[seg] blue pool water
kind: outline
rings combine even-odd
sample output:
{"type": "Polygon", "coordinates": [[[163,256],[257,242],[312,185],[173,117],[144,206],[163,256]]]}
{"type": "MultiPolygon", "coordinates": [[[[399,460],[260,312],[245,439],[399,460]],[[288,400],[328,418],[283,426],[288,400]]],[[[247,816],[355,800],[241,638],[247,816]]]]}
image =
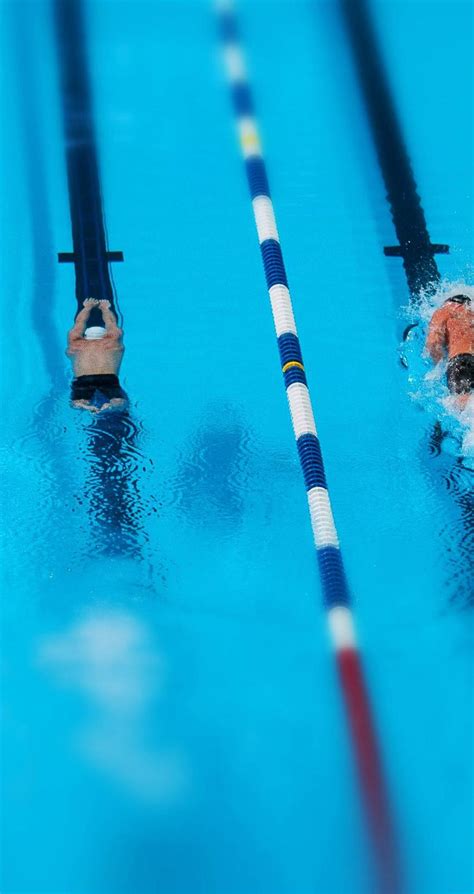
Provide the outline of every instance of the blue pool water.
{"type": "MultiPolygon", "coordinates": [[[[49,5],[2,0],[1,45],[8,74],[2,89],[2,370],[3,580],[2,891],[6,894],[205,894],[365,894],[373,891],[372,863],[339,687],[328,641],[306,503],[279,368],[271,315],[226,85],[220,72],[212,7],[203,2],[89,2],[87,32],[109,246],[126,257],[112,268],[127,342],[122,376],[134,409],[121,430],[70,409],[65,339],[75,311],[73,268],[56,262],[57,252],[72,249],[56,65],[49,5]]],[[[463,460],[453,440],[439,452],[431,445],[438,404],[413,397],[424,368],[415,347],[407,371],[399,363],[399,339],[407,321],[408,294],[401,261],[382,254],[396,239],[337,6],[329,2],[245,1],[239,7],[279,226],[334,510],[354,603],[361,647],[403,864],[404,891],[414,894],[469,894],[473,889],[472,564],[472,461],[463,460]]],[[[377,0],[373,10],[432,240],[449,243],[451,252],[436,259],[444,281],[472,283],[472,152],[471,9],[463,0],[377,0]]]]}

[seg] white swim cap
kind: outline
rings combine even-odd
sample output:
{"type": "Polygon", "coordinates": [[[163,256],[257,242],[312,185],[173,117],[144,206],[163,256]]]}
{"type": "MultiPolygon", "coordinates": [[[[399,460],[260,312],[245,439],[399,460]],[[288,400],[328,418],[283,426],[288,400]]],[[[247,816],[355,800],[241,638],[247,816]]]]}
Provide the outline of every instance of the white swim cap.
{"type": "Polygon", "coordinates": [[[106,329],[101,326],[93,326],[86,328],[84,333],[84,337],[89,340],[94,340],[103,338],[106,334],[106,329]]]}

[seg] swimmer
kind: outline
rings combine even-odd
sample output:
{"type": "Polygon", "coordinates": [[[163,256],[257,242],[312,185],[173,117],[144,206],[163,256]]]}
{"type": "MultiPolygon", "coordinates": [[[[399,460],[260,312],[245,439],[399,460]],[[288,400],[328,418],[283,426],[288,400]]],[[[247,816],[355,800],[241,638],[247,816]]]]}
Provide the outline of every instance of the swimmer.
{"type": "Polygon", "coordinates": [[[471,299],[467,296],[459,293],[447,299],[442,306],[435,311],[430,322],[424,353],[429,355],[435,364],[439,364],[447,352],[448,360],[446,374],[448,387],[456,402],[458,409],[464,410],[474,389],[474,313],[471,306],[471,299]]]}
{"type": "Polygon", "coordinates": [[[118,374],[124,353],[123,334],[111,309],[109,301],[90,298],[84,301],[83,307],[77,315],[74,325],[68,334],[68,343],[66,354],[72,360],[74,375],[71,390],[71,400],[74,407],[96,413],[108,410],[125,410],[128,406],[128,397],[119,384],[118,374]],[[100,309],[104,326],[95,326],[87,327],[87,322],[92,311],[96,306],[100,309]]]}

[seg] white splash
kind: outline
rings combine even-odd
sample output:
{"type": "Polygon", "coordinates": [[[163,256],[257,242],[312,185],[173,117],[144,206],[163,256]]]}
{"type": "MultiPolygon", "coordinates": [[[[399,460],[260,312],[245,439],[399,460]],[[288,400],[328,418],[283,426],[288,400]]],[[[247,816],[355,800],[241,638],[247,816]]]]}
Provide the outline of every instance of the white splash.
{"type": "Polygon", "coordinates": [[[456,400],[449,392],[446,383],[446,360],[434,366],[424,352],[427,328],[433,314],[446,300],[457,294],[466,294],[474,303],[474,287],[462,281],[455,282],[443,280],[435,293],[422,293],[420,302],[416,307],[411,306],[404,309],[404,315],[409,323],[417,323],[416,327],[412,329],[404,346],[404,354],[408,363],[410,396],[435,416],[459,443],[459,451],[466,455],[472,455],[474,439],[473,397],[463,411],[459,410],[456,400]]]}

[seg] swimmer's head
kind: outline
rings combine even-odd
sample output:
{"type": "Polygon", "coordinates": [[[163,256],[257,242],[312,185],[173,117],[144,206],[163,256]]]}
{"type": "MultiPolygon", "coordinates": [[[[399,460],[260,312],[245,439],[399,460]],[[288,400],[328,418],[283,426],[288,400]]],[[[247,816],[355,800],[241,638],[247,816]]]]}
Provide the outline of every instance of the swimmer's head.
{"type": "Polygon", "coordinates": [[[447,298],[444,303],[452,302],[460,304],[470,304],[472,299],[468,296],[463,294],[457,294],[447,298]]]}
{"type": "Polygon", "coordinates": [[[101,326],[92,326],[85,329],[84,335],[85,339],[89,340],[93,340],[102,339],[106,334],[106,329],[101,326]]]}

